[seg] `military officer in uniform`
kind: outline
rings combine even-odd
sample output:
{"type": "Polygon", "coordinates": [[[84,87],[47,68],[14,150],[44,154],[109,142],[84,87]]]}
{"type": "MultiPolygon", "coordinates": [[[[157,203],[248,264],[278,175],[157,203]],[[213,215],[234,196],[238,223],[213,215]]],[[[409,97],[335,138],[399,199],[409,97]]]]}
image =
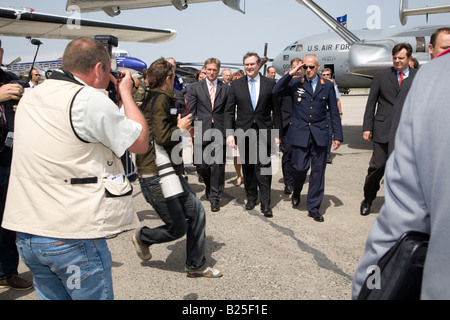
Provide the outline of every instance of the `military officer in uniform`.
{"type": "Polygon", "coordinates": [[[334,136],[333,150],[338,149],[343,139],[342,127],[333,83],[318,76],[320,67],[316,55],[307,55],[303,63],[299,64],[277,82],[272,93],[281,97],[287,95],[292,98],[292,109],[291,122],[287,134],[287,142],[293,146],[292,160],[294,171],[294,188],[292,198],[292,203],[295,208],[300,202],[300,193],[306,179],[307,171],[311,168],[307,201],[308,216],[319,222],[325,221],[319,210],[324,193],[325,171],[327,160],[328,133],[327,104],[329,108],[334,136]],[[301,78],[292,78],[300,69],[304,68],[305,76],[301,78]]]}

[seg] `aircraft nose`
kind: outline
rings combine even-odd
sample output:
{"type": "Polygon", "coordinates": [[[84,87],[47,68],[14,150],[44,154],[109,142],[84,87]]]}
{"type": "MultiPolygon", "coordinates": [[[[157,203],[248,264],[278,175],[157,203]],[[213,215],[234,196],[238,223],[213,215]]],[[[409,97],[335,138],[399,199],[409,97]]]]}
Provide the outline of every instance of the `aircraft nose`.
{"type": "Polygon", "coordinates": [[[290,58],[289,53],[283,52],[279,54],[273,59],[272,65],[275,67],[277,74],[280,74],[278,75],[283,76],[284,75],[286,71],[290,69],[290,58]]]}

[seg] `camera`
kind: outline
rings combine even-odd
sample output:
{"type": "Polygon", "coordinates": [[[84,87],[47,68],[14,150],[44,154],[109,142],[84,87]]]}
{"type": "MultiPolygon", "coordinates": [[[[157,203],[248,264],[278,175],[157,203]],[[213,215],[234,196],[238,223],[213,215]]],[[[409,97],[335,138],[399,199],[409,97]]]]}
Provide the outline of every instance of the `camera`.
{"type": "MultiPolygon", "coordinates": [[[[117,84],[114,84],[111,80],[110,82],[106,90],[107,90],[109,98],[116,103],[120,100],[120,96],[118,90],[118,86],[120,85],[121,79],[122,79],[126,76],[125,73],[119,71],[113,70],[115,71],[111,71],[111,73],[117,80],[117,84]]],[[[133,81],[133,86],[135,86],[135,82],[133,78],[130,79],[133,81]]]]}
{"type": "Polygon", "coordinates": [[[117,80],[117,85],[110,81],[108,86],[106,90],[107,90],[109,98],[116,103],[118,102],[120,98],[119,94],[117,90],[118,86],[120,83],[121,79],[125,77],[125,74],[121,72],[117,71],[111,71],[111,73],[117,80]]]}
{"type": "Polygon", "coordinates": [[[169,156],[164,148],[153,141],[153,143],[155,154],[155,161],[159,173],[161,189],[165,199],[170,199],[175,198],[181,195],[184,191],[179,177],[174,170],[169,156]]]}
{"type": "MultiPolygon", "coordinates": [[[[17,84],[21,85],[24,90],[26,89],[24,88],[29,88],[30,86],[28,82],[24,80],[13,80],[8,83],[17,84]]],[[[18,104],[18,103],[20,99],[18,100],[11,100],[13,104],[14,105],[18,104]]]]}

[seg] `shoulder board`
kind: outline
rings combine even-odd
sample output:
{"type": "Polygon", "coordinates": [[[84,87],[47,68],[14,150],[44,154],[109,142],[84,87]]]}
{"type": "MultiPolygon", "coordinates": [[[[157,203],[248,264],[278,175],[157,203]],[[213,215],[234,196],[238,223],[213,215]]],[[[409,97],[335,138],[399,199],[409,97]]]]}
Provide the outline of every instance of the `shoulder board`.
{"type": "Polygon", "coordinates": [[[305,78],[302,78],[301,83],[304,84],[305,82],[305,78]]]}
{"type": "Polygon", "coordinates": [[[324,79],[320,79],[321,84],[324,85],[325,85],[325,83],[324,79]]]}

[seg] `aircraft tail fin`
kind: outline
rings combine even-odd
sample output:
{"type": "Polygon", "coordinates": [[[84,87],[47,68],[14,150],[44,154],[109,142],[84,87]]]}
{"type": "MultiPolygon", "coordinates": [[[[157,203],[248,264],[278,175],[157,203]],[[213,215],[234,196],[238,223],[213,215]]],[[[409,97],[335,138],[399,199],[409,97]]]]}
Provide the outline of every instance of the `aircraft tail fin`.
{"type": "Polygon", "coordinates": [[[319,6],[315,2],[311,0],[297,0],[297,2],[304,5],[308,8],[314,13],[334,31],[349,44],[352,45],[360,40],[356,35],[343,26],[335,19],[319,6]]]}

